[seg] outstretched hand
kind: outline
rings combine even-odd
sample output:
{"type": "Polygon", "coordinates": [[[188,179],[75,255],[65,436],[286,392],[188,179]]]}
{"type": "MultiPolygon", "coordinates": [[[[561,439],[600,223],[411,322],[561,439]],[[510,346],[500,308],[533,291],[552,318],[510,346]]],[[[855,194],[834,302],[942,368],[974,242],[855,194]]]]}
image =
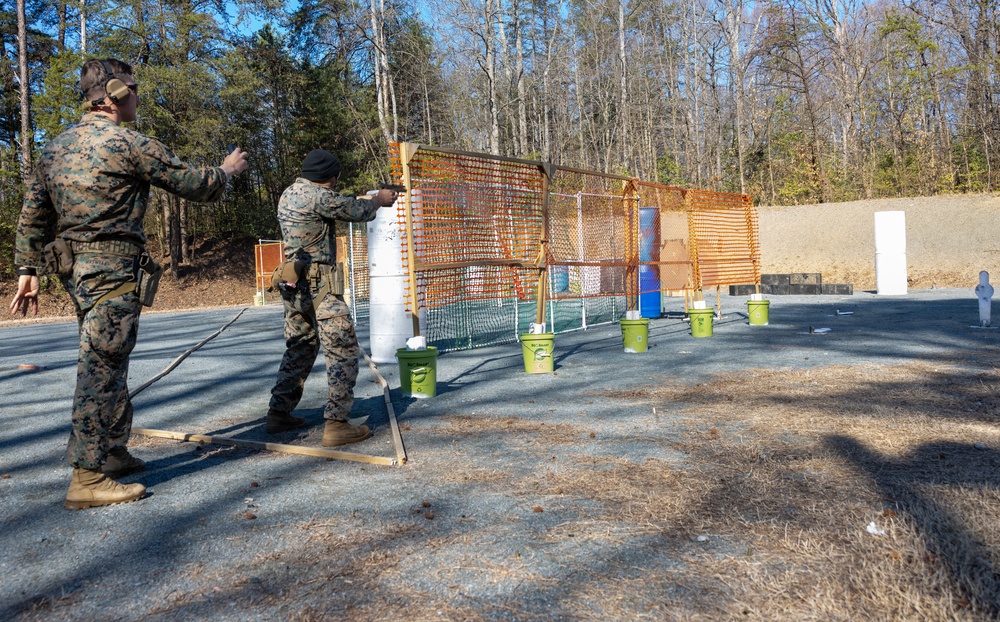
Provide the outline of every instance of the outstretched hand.
{"type": "Polygon", "coordinates": [[[24,318],[30,308],[36,317],[38,310],[39,277],[35,276],[19,276],[17,291],[10,305],[10,309],[13,315],[17,315],[18,311],[24,318]]]}
{"type": "Polygon", "coordinates": [[[230,178],[234,177],[245,171],[248,166],[247,159],[247,153],[236,146],[226,157],[220,166],[230,178]]]}
{"type": "Polygon", "coordinates": [[[371,198],[377,207],[382,207],[391,205],[395,203],[398,197],[398,193],[389,189],[379,189],[371,198]]]}

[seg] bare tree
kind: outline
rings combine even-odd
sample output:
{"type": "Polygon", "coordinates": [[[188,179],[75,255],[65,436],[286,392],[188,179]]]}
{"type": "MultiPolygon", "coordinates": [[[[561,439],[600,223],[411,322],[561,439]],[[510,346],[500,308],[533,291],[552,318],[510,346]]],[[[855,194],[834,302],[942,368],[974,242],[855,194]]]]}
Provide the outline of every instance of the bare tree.
{"type": "Polygon", "coordinates": [[[625,170],[634,170],[629,157],[631,152],[627,130],[630,120],[628,78],[628,59],[626,55],[626,8],[627,0],[619,0],[617,7],[618,47],[619,82],[619,105],[617,122],[623,130],[619,133],[621,146],[621,164],[625,170]]]}
{"type": "Polygon", "coordinates": [[[473,146],[497,155],[501,155],[501,102],[497,74],[498,54],[497,25],[500,0],[455,0],[447,6],[446,24],[449,53],[455,65],[451,77],[458,79],[452,85],[454,97],[465,104],[452,112],[460,116],[467,115],[476,116],[485,103],[487,115],[486,126],[465,127],[459,135],[478,134],[473,146]],[[469,60],[478,71],[472,72],[469,65],[469,60]],[[477,107],[473,103],[477,98],[481,102],[477,107]]]}
{"type": "Polygon", "coordinates": [[[87,17],[86,0],[80,0],[80,12],[79,16],[80,20],[80,51],[83,55],[87,53],[87,17]]]}
{"type": "Polygon", "coordinates": [[[399,133],[397,107],[393,76],[389,69],[387,38],[385,34],[386,11],[384,0],[370,0],[370,17],[372,32],[373,71],[375,79],[377,107],[377,111],[381,130],[386,143],[398,141],[399,133]],[[392,125],[391,130],[389,124],[391,119],[392,125]]]}
{"type": "Polygon", "coordinates": [[[761,27],[763,12],[758,12],[754,21],[749,23],[745,0],[721,0],[721,14],[717,19],[728,47],[728,72],[730,89],[732,90],[735,107],[733,122],[735,136],[737,169],[740,192],[746,192],[746,179],[745,162],[747,150],[746,117],[748,69],[747,60],[757,53],[758,39],[761,27]]]}
{"type": "Polygon", "coordinates": [[[523,28],[520,16],[520,4],[518,0],[512,0],[512,14],[514,18],[515,44],[516,72],[516,89],[518,117],[518,156],[525,157],[529,152],[528,138],[527,101],[527,93],[526,72],[524,62],[524,53],[523,28]]]}
{"type": "Polygon", "coordinates": [[[32,154],[33,136],[31,120],[29,73],[29,64],[27,40],[27,32],[25,0],[17,0],[18,56],[19,74],[20,110],[21,174],[22,179],[26,184],[30,178],[32,167],[32,154]]]}

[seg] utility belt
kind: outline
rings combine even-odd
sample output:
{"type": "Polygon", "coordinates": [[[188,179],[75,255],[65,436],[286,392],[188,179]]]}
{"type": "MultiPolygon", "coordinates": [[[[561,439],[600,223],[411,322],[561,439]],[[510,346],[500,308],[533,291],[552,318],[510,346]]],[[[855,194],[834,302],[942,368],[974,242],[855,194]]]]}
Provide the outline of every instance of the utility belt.
{"type": "Polygon", "coordinates": [[[278,290],[289,295],[296,292],[300,283],[307,283],[314,294],[313,298],[314,304],[319,304],[328,294],[343,295],[345,290],[346,274],[346,264],[338,263],[334,266],[323,263],[313,263],[295,259],[284,261],[278,265],[272,273],[270,291],[278,290]]]}
{"type": "Polygon", "coordinates": [[[67,241],[59,237],[44,247],[43,252],[47,273],[68,276],[72,275],[75,255],[88,253],[120,255],[133,258],[132,274],[130,280],[104,294],[96,301],[94,305],[129,292],[136,292],[142,305],[152,307],[163,270],[141,246],[124,240],[106,240],[94,242],[67,241]]]}

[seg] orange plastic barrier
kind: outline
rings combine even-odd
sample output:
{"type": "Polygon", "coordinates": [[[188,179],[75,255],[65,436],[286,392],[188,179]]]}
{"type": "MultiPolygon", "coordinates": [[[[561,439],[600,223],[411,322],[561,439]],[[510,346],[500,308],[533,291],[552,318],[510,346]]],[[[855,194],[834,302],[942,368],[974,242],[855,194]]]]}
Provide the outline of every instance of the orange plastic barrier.
{"type": "Polygon", "coordinates": [[[413,276],[407,289],[407,310],[414,311],[413,289],[417,288],[417,307],[431,309],[464,303],[512,299],[525,301],[616,296],[626,296],[629,308],[635,308],[637,293],[691,291],[711,286],[760,282],[760,264],[757,213],[749,196],[660,185],[624,177],[530,161],[409,144],[390,146],[391,170],[395,181],[409,187],[408,204],[401,203],[397,213],[404,238],[403,261],[413,276]],[[655,269],[656,279],[640,280],[640,265],[655,269]]]}
{"type": "Polygon", "coordinates": [[[265,291],[270,285],[270,281],[271,275],[274,270],[284,259],[284,246],[282,242],[270,242],[258,244],[255,247],[256,285],[258,291],[265,291]]]}
{"type": "Polygon", "coordinates": [[[554,285],[550,297],[556,299],[636,294],[632,276],[637,264],[638,240],[635,225],[637,199],[633,182],[628,178],[572,169],[557,168],[551,185],[548,212],[550,249],[549,269],[553,274],[554,285]]]}
{"type": "MultiPolygon", "coordinates": [[[[420,148],[407,163],[415,264],[419,307],[441,307],[463,301],[492,300],[514,296],[523,300],[532,299],[538,271],[535,265],[541,248],[543,179],[537,163],[493,158],[487,155],[459,153],[420,148]]],[[[404,245],[409,244],[406,206],[401,202],[398,212],[404,245]]],[[[397,181],[404,182],[398,146],[394,146],[392,154],[397,181]]],[[[412,311],[412,293],[407,288],[407,308],[412,311]]],[[[404,265],[409,267],[408,253],[404,253],[404,265]]]]}
{"type": "Polygon", "coordinates": [[[759,241],[758,214],[749,195],[692,190],[689,193],[688,214],[691,222],[692,240],[692,253],[695,269],[695,282],[698,288],[724,285],[760,283],[761,263],[759,241]]]}

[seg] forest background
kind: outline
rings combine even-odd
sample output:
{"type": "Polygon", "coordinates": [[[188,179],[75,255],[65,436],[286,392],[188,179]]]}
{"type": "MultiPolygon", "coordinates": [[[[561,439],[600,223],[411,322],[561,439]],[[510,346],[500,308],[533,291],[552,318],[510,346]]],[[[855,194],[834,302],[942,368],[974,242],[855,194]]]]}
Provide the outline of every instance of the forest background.
{"type": "Polygon", "coordinates": [[[250,152],[250,171],[235,180],[221,205],[203,207],[154,190],[145,226],[174,268],[194,263],[195,244],[218,238],[274,238],[279,234],[274,211],[282,190],[295,178],[304,153],[319,146],[337,153],[346,168],[341,189],[360,193],[386,178],[388,141],[406,141],[541,160],[676,185],[748,193],[761,205],[796,205],[880,198],[995,191],[1000,177],[1000,0],[682,0],[358,0],[305,0],[293,6],[274,0],[78,0],[1,0],[0,33],[5,54],[0,73],[0,278],[11,279],[14,231],[34,153],[79,117],[78,68],[86,58],[116,57],[133,64],[140,91],[138,131],[160,138],[182,158],[202,165],[218,165],[231,143],[250,152]]]}

